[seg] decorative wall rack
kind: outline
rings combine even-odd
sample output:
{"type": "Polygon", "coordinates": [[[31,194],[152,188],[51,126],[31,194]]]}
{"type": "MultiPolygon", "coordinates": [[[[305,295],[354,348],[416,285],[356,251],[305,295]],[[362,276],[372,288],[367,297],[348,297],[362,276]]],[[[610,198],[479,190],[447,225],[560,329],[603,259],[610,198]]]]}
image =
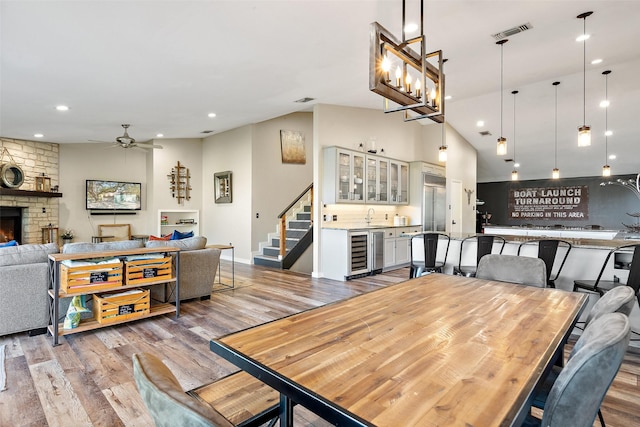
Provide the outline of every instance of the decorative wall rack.
{"type": "Polygon", "coordinates": [[[170,180],[170,186],[172,197],[177,198],[178,204],[182,204],[186,200],[190,200],[190,193],[191,189],[190,182],[190,173],[189,169],[178,161],[177,160],[176,166],[171,169],[171,173],[167,176],[170,180]]]}

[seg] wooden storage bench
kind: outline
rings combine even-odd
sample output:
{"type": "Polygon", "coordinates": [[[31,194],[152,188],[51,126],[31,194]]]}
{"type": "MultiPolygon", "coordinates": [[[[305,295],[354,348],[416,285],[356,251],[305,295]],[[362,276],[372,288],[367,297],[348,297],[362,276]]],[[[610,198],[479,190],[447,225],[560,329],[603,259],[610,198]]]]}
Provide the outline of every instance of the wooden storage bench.
{"type": "Polygon", "coordinates": [[[83,294],[89,292],[93,292],[122,285],[123,281],[123,263],[116,259],[112,262],[104,263],[98,263],[84,262],[77,266],[60,264],[60,287],[61,291],[67,294],[83,294]]]}
{"type": "Polygon", "coordinates": [[[213,407],[235,425],[247,427],[252,426],[259,426],[278,416],[279,412],[279,393],[264,383],[243,371],[239,371],[211,383],[187,392],[191,395],[213,407]]]}
{"type": "Polygon", "coordinates": [[[121,292],[98,294],[93,294],[93,311],[94,317],[100,324],[105,324],[129,320],[144,316],[150,314],[150,291],[147,289],[133,289],[126,292],[121,292]],[[135,290],[135,294],[130,292],[135,290]]]}

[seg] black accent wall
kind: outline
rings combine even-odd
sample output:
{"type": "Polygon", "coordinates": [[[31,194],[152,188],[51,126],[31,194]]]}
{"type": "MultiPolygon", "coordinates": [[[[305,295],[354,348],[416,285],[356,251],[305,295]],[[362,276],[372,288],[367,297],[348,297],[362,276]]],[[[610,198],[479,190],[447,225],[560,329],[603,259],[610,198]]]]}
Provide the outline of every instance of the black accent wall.
{"type": "Polygon", "coordinates": [[[567,227],[580,227],[588,225],[600,225],[606,229],[617,230],[626,230],[623,224],[636,224],[636,219],[626,214],[640,212],[640,200],[631,190],[618,185],[611,185],[601,186],[601,182],[632,179],[635,181],[636,175],[620,175],[607,178],[599,177],[565,178],[557,180],[547,179],[548,180],[511,181],[484,183],[478,183],[477,194],[479,199],[485,201],[485,205],[476,207],[481,213],[488,212],[492,214],[490,223],[494,225],[520,226],[525,224],[532,224],[536,226],[550,226],[558,224],[567,227]],[[588,210],[589,218],[585,220],[572,220],[552,218],[548,219],[540,219],[524,218],[516,220],[509,218],[508,207],[508,198],[509,190],[527,187],[551,187],[570,186],[573,185],[588,185],[588,210]]]}

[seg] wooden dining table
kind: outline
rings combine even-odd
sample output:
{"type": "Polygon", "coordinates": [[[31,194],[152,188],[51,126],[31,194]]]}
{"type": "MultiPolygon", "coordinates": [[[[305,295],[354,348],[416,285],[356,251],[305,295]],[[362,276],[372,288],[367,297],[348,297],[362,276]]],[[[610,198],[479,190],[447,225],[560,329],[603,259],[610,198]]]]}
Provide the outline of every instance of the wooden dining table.
{"type": "Polygon", "coordinates": [[[291,426],[293,421],[293,404],[300,404],[333,424],[356,426],[490,426],[519,425],[529,410],[534,387],[562,353],[562,348],[587,302],[586,294],[434,273],[227,335],[210,341],[211,350],[280,392],[281,425],[291,426]]]}

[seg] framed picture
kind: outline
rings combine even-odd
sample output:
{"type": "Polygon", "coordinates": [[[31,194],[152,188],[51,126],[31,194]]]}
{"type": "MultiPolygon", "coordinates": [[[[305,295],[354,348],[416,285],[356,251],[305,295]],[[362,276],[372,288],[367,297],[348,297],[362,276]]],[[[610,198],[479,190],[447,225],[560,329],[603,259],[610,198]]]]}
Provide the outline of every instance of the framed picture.
{"type": "Polygon", "coordinates": [[[298,131],[280,130],[281,141],[282,163],[301,164],[306,164],[305,139],[303,132],[298,131]]]}
{"type": "Polygon", "coordinates": [[[223,172],[214,173],[215,203],[232,203],[232,171],[225,171],[223,172]]]}

